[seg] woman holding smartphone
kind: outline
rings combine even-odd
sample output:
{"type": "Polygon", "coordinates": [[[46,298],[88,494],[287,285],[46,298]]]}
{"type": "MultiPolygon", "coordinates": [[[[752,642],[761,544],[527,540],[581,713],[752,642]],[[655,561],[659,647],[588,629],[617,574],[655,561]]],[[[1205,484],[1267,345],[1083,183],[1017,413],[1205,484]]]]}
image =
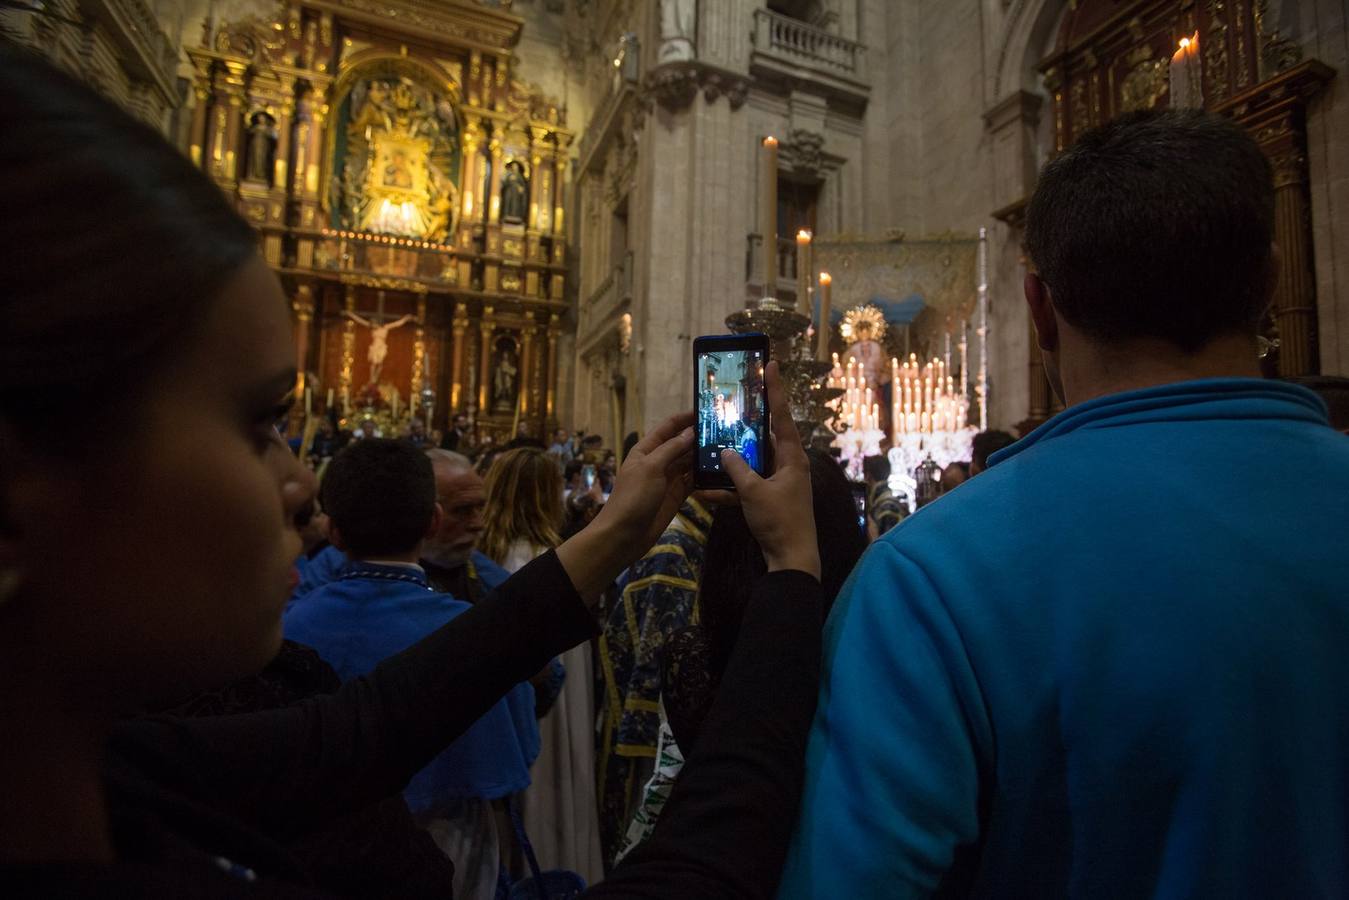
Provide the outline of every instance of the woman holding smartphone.
{"type": "MultiPolygon", "coordinates": [[[[0,311],[0,779],[0,895],[10,898],[68,896],[322,896],[284,845],[322,823],[391,793],[516,683],[595,632],[591,604],[617,573],[648,548],[690,490],[693,414],[672,417],[651,430],[630,456],[605,508],[586,529],[528,565],[471,611],[335,694],[265,713],[189,720],[124,718],[129,714],[260,669],[276,651],[301,544],[295,518],[314,498],[315,481],[277,435],[296,376],[285,295],[256,252],[255,236],[214,185],[154,132],[46,64],[0,46],[0,184],[13,201],[0,233],[8,258],[0,311]],[[76,447],[67,438],[73,420],[86,440],[76,447]]],[[[772,892],[800,787],[799,763],[811,710],[791,709],[771,728],[736,703],[779,702],[785,665],[796,696],[813,692],[818,655],[818,571],[805,470],[788,461],[771,480],[744,478],[745,511],[770,561],[771,594],[745,617],[760,646],[726,673],[742,687],[708,721],[709,736],[723,723],[726,745],[689,764],[694,774],[662,844],[592,891],[595,896],[757,896],[772,892]],[[771,847],[721,830],[716,861],[686,855],[702,839],[693,821],[712,807],[730,825],[770,815],[771,847]],[[798,765],[754,772],[752,756],[788,741],[798,765]],[[726,797],[711,784],[730,775],[750,784],[746,797],[726,797]],[[789,655],[774,650],[784,635],[798,645],[789,655]]]]}

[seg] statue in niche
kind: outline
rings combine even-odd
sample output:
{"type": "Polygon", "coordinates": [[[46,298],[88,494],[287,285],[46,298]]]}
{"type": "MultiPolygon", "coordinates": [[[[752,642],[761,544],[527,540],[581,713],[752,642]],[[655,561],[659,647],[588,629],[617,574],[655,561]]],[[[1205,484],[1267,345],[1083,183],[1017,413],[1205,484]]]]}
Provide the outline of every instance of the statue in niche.
{"type": "Polygon", "coordinates": [[[256,111],[250,118],[247,154],[246,179],[271,184],[278,136],[275,119],[265,111],[256,111]]]}
{"type": "Polygon", "coordinates": [[[501,218],[504,223],[525,224],[528,212],[528,194],[529,186],[524,174],[523,165],[517,160],[513,160],[506,165],[502,174],[501,189],[501,218]]]}
{"type": "Polygon", "coordinates": [[[518,393],[518,377],[519,371],[514,343],[509,338],[504,338],[497,342],[493,368],[492,407],[494,411],[507,412],[514,410],[516,406],[518,393]]]}
{"type": "Polygon", "coordinates": [[[693,60],[695,56],[693,41],[696,27],[696,0],[660,0],[661,24],[661,44],[659,50],[659,63],[693,60]]]}

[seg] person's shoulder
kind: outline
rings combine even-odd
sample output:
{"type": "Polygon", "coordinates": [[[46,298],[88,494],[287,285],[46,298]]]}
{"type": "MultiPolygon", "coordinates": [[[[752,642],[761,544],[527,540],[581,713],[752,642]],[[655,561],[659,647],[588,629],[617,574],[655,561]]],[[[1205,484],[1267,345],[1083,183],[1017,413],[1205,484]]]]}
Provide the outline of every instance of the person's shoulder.
{"type": "Polygon", "coordinates": [[[494,589],[510,577],[510,573],[504,568],[478,550],[473,550],[470,558],[481,581],[490,589],[494,589]]]}

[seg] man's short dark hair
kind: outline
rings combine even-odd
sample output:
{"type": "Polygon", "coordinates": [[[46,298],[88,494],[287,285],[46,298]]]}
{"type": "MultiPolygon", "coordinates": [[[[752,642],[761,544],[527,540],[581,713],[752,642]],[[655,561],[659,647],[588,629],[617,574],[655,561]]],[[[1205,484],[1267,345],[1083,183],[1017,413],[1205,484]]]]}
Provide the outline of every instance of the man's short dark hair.
{"type": "Polygon", "coordinates": [[[405,553],[415,548],[425,535],[433,517],[436,495],[432,463],[423,451],[402,440],[368,438],[352,444],[335,456],[329,465],[321,486],[322,505],[338,530],[348,555],[354,558],[366,558],[405,553]]]}
{"type": "Polygon", "coordinates": [[[889,479],[891,472],[891,466],[887,458],[883,454],[864,457],[862,466],[864,479],[871,482],[884,482],[889,479]]]}
{"type": "Polygon", "coordinates": [[[999,430],[988,430],[976,434],[972,440],[972,466],[980,471],[987,468],[989,456],[1002,449],[1015,443],[1015,438],[1009,433],[999,430]]]}
{"type": "Polygon", "coordinates": [[[1247,132],[1225,117],[1194,110],[1132,112],[1089,132],[1044,168],[1026,214],[1025,247],[1063,319],[1095,340],[1110,343],[1142,338],[1162,338],[1191,353],[1222,334],[1254,333],[1269,300],[1273,227],[1273,188],[1270,164],[1247,132]]]}

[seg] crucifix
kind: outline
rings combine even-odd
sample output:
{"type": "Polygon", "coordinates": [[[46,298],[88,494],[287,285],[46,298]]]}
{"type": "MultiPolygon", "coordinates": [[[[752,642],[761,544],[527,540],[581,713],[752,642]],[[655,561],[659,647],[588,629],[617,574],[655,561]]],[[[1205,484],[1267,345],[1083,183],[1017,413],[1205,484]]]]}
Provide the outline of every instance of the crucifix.
{"type": "Polygon", "coordinates": [[[381,289],[377,294],[377,307],[375,312],[363,316],[351,310],[345,310],[344,314],[359,324],[371,329],[371,343],[367,354],[370,367],[369,383],[378,385],[378,379],[388,352],[387,340],[389,332],[415,319],[414,315],[409,314],[390,322],[384,310],[385,292],[381,289]]]}

